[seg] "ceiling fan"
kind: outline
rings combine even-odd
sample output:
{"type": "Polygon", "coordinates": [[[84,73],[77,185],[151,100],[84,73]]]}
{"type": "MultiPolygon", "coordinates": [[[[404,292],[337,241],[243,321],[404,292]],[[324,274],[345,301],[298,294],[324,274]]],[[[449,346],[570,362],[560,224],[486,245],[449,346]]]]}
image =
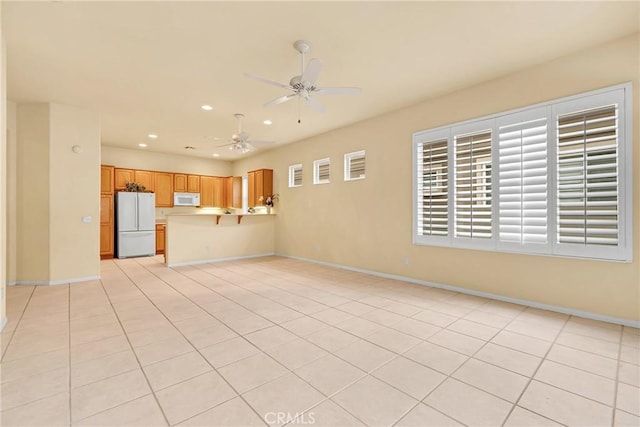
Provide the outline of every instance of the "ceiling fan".
{"type": "Polygon", "coordinates": [[[276,98],[264,104],[267,107],[283,103],[297,97],[299,101],[302,99],[315,110],[321,113],[325,111],[325,107],[315,99],[312,95],[340,95],[357,94],[361,93],[362,89],[357,87],[322,87],[316,86],[317,79],[320,71],[323,65],[321,61],[315,58],[311,59],[305,69],[305,55],[308,51],[310,47],[310,42],[303,40],[297,40],[293,45],[296,50],[300,53],[301,59],[301,69],[300,74],[291,78],[288,84],[285,84],[248,73],[244,76],[272,85],[289,90],[291,93],[276,98]]]}
{"type": "Polygon", "coordinates": [[[231,136],[228,144],[219,145],[218,147],[229,147],[230,150],[239,152],[243,154],[257,149],[257,146],[266,146],[274,144],[276,143],[273,141],[255,141],[249,139],[250,135],[242,130],[242,120],[245,116],[239,112],[233,115],[235,116],[238,122],[238,131],[231,136]]]}

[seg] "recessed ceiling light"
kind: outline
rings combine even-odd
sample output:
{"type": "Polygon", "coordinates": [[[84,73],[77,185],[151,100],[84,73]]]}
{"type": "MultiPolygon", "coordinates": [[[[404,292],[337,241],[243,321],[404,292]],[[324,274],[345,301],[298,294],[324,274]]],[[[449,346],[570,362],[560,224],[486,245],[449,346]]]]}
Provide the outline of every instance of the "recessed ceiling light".
{"type": "Polygon", "coordinates": [[[217,153],[215,153],[214,152],[213,157],[218,157],[221,155],[217,153]]]}
{"type": "Polygon", "coordinates": [[[144,148],[148,146],[146,143],[139,143],[138,146],[144,148]]]}
{"type": "Polygon", "coordinates": [[[268,120],[264,120],[263,123],[266,125],[272,125],[273,122],[272,121],[267,119],[268,120]]]}
{"type": "Polygon", "coordinates": [[[158,137],[158,135],[156,134],[148,134],[148,137],[152,139],[157,139],[158,137]]]}
{"type": "Polygon", "coordinates": [[[204,110],[209,111],[213,109],[213,107],[209,105],[203,105],[200,107],[204,110]]]}

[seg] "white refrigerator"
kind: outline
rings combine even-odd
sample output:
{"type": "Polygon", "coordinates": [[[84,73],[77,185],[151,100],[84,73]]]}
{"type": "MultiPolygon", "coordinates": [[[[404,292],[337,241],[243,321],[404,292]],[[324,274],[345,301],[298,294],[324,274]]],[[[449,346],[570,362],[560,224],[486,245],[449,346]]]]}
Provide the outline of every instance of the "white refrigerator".
{"type": "Polygon", "coordinates": [[[117,258],[123,258],[141,256],[150,256],[155,255],[155,193],[117,192],[116,197],[116,254],[117,258]]]}

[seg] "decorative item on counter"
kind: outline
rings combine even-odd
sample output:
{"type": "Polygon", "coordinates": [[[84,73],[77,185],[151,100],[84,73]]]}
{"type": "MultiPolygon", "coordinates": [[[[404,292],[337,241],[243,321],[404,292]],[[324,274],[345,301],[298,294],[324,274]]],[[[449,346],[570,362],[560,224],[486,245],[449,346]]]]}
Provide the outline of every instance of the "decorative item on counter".
{"type": "Polygon", "coordinates": [[[125,187],[125,191],[128,192],[147,192],[146,187],[135,182],[126,182],[125,187]]]}
{"type": "Polygon", "coordinates": [[[249,207],[248,210],[247,210],[249,214],[251,214],[255,213],[255,209],[253,207],[249,207]]]}
{"type": "Polygon", "coordinates": [[[232,214],[232,210],[229,208],[225,208],[224,210],[224,214],[232,214]]]}
{"type": "Polygon", "coordinates": [[[267,214],[271,214],[271,209],[274,205],[275,201],[279,200],[279,194],[275,193],[273,194],[267,194],[265,199],[262,195],[259,199],[260,202],[264,201],[264,203],[267,209],[267,214]]]}

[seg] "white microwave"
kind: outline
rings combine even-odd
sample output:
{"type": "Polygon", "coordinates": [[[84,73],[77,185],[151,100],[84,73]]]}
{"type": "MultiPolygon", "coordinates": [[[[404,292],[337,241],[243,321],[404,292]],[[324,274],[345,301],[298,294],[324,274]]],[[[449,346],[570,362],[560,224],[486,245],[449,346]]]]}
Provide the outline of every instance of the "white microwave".
{"type": "Polygon", "coordinates": [[[174,206],[200,206],[200,193],[194,193],[174,192],[174,206]]]}

